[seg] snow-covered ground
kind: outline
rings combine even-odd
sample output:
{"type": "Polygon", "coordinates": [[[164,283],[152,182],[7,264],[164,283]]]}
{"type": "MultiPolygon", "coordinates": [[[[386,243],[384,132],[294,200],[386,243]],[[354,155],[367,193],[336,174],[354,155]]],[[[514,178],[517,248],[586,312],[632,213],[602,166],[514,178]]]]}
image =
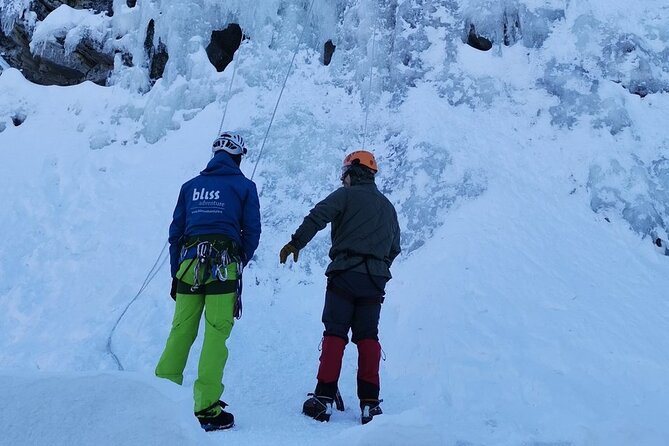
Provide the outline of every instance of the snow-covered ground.
{"type": "MultiPolygon", "coordinates": [[[[43,87],[30,84],[15,69],[4,69],[0,75],[0,343],[0,445],[122,444],[385,445],[661,446],[669,444],[666,416],[669,397],[669,258],[655,251],[648,235],[666,237],[669,203],[669,94],[661,88],[667,80],[668,7],[643,0],[630,12],[623,1],[591,2],[591,6],[553,1],[498,2],[535,27],[530,38],[483,53],[463,44],[461,24],[477,18],[497,33],[493,2],[471,0],[458,2],[398,2],[392,29],[386,29],[385,1],[315,3],[313,27],[297,57],[261,157],[259,152],[297,39],[308,5],[293,1],[280,12],[275,1],[253,11],[231,2],[253,38],[238,51],[236,76],[228,102],[231,69],[216,74],[196,37],[173,53],[165,75],[147,94],[132,88],[147,81],[139,69],[118,68],[114,86],[43,87]],[[259,184],[264,229],[258,254],[245,272],[244,315],[233,330],[223,396],[237,420],[232,431],[205,434],[192,416],[191,392],[200,342],[195,343],[182,388],[152,377],[173,316],[169,274],[161,255],[179,186],[205,166],[227,102],[225,127],[243,132],[253,147],[242,169],[259,184]],[[297,265],[278,265],[278,252],[311,206],[336,187],[342,155],[362,145],[366,107],[370,109],[365,143],[380,159],[379,185],[397,206],[402,226],[404,252],[395,266],[382,313],[381,340],[386,356],[381,372],[384,415],[360,427],[355,396],[356,349],[347,349],[340,386],[348,409],[323,425],[300,415],[301,403],[315,384],[329,234],[324,230],[301,254],[297,265]],[[329,34],[338,37],[333,63],[322,67],[313,42],[329,34]],[[628,91],[641,75],[660,89],[642,98],[628,91]],[[607,44],[621,41],[637,45],[627,53],[607,44]],[[154,264],[159,271],[137,297],[154,264]],[[120,371],[107,343],[125,370],[120,371]]],[[[75,45],[79,25],[127,28],[165,6],[155,1],[150,11],[116,9],[115,17],[46,23],[38,36],[67,32],[75,45]]],[[[167,41],[207,25],[199,22],[190,30],[157,24],[167,41]]],[[[164,11],[173,21],[182,9],[164,11]]]]}

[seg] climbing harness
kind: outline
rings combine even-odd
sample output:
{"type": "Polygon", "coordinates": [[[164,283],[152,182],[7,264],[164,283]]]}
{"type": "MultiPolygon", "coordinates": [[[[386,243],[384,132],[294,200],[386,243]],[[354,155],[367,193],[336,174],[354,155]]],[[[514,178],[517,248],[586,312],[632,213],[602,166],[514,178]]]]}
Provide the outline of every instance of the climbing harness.
{"type": "Polygon", "coordinates": [[[214,237],[216,240],[202,240],[196,237],[183,245],[179,260],[180,264],[188,258],[192,259],[178,279],[177,292],[184,294],[221,294],[236,293],[236,300],[234,308],[234,317],[240,320],[242,313],[242,289],[243,263],[239,254],[239,250],[235,243],[225,237],[219,236],[207,236],[202,238],[214,237]],[[183,282],[183,275],[193,267],[193,285],[183,282]],[[233,284],[228,271],[229,265],[235,265],[236,279],[233,284]]]}
{"type": "MultiPolygon", "coordinates": [[[[195,248],[195,256],[184,272],[185,273],[189,269],[193,262],[195,262],[194,271],[194,282],[190,289],[191,292],[198,292],[199,288],[205,284],[210,277],[213,277],[219,281],[224,282],[228,280],[228,266],[234,262],[238,265],[237,272],[243,271],[243,264],[239,255],[230,252],[230,248],[220,246],[207,240],[203,241],[198,241],[189,245],[184,245],[181,252],[179,263],[188,258],[192,249],[195,248]]],[[[179,279],[183,279],[183,275],[179,279]]]]}

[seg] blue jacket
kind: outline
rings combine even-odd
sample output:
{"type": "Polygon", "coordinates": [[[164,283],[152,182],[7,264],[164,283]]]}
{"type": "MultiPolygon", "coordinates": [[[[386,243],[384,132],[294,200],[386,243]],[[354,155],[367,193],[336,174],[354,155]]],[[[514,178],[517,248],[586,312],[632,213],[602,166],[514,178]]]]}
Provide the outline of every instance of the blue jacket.
{"type": "Polygon", "coordinates": [[[207,234],[226,235],[241,246],[242,262],[246,265],[258,247],[261,230],[259,200],[255,184],[244,176],[240,169],[227,153],[220,151],[214,156],[200,175],[186,182],[181,188],[169,232],[171,275],[175,277],[178,270],[181,245],[185,237],[207,234]]]}

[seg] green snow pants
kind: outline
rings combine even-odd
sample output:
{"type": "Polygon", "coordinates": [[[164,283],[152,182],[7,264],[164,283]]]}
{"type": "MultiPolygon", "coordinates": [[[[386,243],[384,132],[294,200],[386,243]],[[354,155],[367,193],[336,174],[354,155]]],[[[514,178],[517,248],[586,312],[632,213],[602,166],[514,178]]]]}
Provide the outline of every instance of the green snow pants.
{"type": "MultiPolygon", "coordinates": [[[[194,392],[195,412],[205,409],[218,401],[223,393],[224,387],[222,380],[223,372],[228,356],[226,341],[230,335],[234,322],[233,314],[236,297],[236,292],[224,294],[206,294],[208,283],[222,284],[216,278],[209,278],[201,288],[204,294],[183,294],[177,291],[175,312],[170,333],[164,350],[155,370],[156,376],[168,379],[180,385],[183,381],[183,374],[191,347],[197,336],[201,316],[204,309],[204,323],[205,327],[203,344],[198,367],[198,376],[194,384],[194,392]]],[[[187,259],[182,262],[177,275],[182,281],[191,286],[194,282],[194,263],[187,259]]],[[[237,273],[237,265],[233,263],[227,266],[228,278],[236,283],[237,273]]]]}

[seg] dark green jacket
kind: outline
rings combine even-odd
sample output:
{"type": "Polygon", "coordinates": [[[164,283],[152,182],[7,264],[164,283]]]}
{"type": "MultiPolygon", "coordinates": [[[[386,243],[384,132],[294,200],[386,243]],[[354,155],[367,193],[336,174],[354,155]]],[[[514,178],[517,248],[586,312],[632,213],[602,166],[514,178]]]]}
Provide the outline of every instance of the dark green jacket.
{"type": "Polygon", "coordinates": [[[291,244],[301,250],[313,237],[329,223],[332,223],[331,230],[332,246],[329,253],[331,262],[326,271],[326,275],[331,276],[334,272],[349,270],[388,278],[392,277],[389,269],[393,261],[400,252],[400,231],[395,209],[388,199],[379,191],[372,179],[347,187],[341,187],[317,204],[310,212],[292,237],[291,244]]]}

